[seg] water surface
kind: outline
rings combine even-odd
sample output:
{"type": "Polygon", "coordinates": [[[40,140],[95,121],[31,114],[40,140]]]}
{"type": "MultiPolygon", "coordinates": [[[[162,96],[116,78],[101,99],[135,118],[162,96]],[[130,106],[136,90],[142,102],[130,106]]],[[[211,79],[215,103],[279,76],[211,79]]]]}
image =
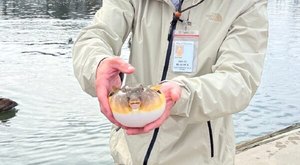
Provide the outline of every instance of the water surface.
{"type": "MultiPolygon", "coordinates": [[[[89,24],[93,15],[101,5],[101,1],[94,1],[90,0],[82,1],[70,0],[66,1],[50,0],[0,0],[0,95],[16,100],[19,104],[16,116],[0,123],[0,164],[71,164],[112,164],[108,146],[110,128],[110,124],[99,111],[97,100],[83,93],[73,75],[71,53],[72,41],[76,38],[81,28],[89,24]]],[[[261,85],[250,105],[246,110],[234,116],[237,142],[250,139],[282,128],[299,121],[300,117],[300,32],[300,6],[298,1],[269,0],[270,35],[268,51],[261,85]]]]}

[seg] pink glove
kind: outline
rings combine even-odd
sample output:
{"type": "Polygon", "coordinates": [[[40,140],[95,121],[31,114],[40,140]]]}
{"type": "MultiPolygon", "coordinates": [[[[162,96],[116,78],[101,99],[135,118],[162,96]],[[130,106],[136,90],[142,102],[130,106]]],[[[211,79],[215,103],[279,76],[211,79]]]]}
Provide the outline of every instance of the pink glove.
{"type": "Polygon", "coordinates": [[[135,70],[135,68],[120,58],[118,57],[109,57],[105,59],[99,64],[99,65],[97,69],[96,78],[96,92],[100,106],[101,111],[107,118],[109,120],[113,123],[118,126],[122,125],[116,121],[113,116],[109,105],[108,98],[109,93],[112,89],[113,87],[117,87],[117,88],[121,87],[121,79],[119,75],[121,73],[132,74],[135,70]]]}
{"type": "Polygon", "coordinates": [[[132,135],[146,133],[158,127],[169,117],[171,109],[177,100],[179,100],[181,95],[181,87],[177,84],[173,82],[169,81],[162,84],[162,86],[160,90],[164,93],[166,100],[166,108],[164,112],[160,118],[153,122],[146,125],[145,127],[141,128],[133,128],[123,127],[126,131],[127,134],[132,135]]]}

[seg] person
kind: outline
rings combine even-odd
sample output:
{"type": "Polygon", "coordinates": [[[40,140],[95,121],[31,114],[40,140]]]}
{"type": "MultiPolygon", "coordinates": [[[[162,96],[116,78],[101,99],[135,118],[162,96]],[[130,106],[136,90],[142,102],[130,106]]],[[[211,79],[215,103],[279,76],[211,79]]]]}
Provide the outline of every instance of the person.
{"type": "Polygon", "coordinates": [[[232,114],[239,112],[246,108],[259,86],[265,57],[268,35],[267,0],[222,1],[218,0],[181,0],[175,5],[169,0],[104,0],[102,8],[96,13],[92,24],[82,30],[73,47],[73,62],[75,75],[84,91],[93,96],[98,96],[101,111],[113,124],[110,140],[111,154],[116,164],[135,165],[146,164],[182,165],[215,164],[234,164],[235,148],[235,141],[232,114]],[[122,75],[127,73],[126,84],[140,84],[149,85],[161,83],[161,91],[165,94],[167,101],[167,107],[162,117],[142,128],[130,128],[120,125],[113,117],[107,99],[109,92],[113,86],[121,87],[122,75]],[[130,33],[132,33],[129,64],[117,56],[121,54],[122,46],[130,33]]]}

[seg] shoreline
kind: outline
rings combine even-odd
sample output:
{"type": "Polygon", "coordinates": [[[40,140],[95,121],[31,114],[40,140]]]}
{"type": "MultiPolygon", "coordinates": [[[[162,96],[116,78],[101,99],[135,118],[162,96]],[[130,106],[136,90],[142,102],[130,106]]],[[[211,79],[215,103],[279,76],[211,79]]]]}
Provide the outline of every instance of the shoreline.
{"type": "Polygon", "coordinates": [[[299,164],[300,160],[300,123],[297,123],[290,126],[275,132],[247,141],[238,143],[236,147],[236,151],[235,164],[238,165],[282,165],[280,164],[294,165],[299,164]]]}

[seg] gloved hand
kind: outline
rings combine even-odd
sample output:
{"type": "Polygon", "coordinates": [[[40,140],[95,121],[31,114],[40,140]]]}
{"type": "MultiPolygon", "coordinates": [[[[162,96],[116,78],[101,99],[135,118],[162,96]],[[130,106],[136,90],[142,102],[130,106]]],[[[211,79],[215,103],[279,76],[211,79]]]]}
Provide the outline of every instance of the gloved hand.
{"type": "Polygon", "coordinates": [[[160,118],[153,122],[146,125],[145,127],[141,128],[133,128],[123,127],[125,130],[127,134],[132,135],[146,133],[158,127],[169,117],[171,109],[176,102],[176,101],[180,99],[181,93],[181,88],[177,83],[170,81],[168,81],[163,83],[160,89],[164,94],[166,99],[166,107],[164,112],[160,118]]]}
{"type": "Polygon", "coordinates": [[[113,123],[118,126],[121,126],[121,124],[115,120],[113,116],[109,105],[108,98],[109,93],[112,89],[114,87],[120,88],[121,86],[121,79],[119,75],[121,73],[132,74],[135,70],[135,68],[120,58],[118,57],[109,57],[103,60],[102,60],[97,69],[96,78],[96,92],[100,106],[101,111],[107,118],[109,120],[113,123]]]}

